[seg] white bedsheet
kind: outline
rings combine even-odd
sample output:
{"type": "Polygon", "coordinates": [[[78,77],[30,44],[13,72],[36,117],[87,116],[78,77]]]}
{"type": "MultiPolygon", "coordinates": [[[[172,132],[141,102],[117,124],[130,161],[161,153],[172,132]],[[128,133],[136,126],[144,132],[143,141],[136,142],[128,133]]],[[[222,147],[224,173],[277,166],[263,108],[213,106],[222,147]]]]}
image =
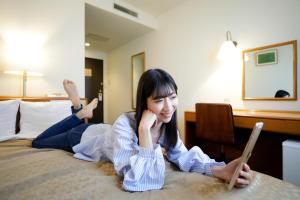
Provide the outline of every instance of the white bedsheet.
{"type": "Polygon", "coordinates": [[[32,132],[33,133],[28,132],[25,134],[18,134],[12,135],[0,136],[0,142],[11,140],[26,139],[32,140],[33,139],[37,137],[36,133],[32,132]]]}

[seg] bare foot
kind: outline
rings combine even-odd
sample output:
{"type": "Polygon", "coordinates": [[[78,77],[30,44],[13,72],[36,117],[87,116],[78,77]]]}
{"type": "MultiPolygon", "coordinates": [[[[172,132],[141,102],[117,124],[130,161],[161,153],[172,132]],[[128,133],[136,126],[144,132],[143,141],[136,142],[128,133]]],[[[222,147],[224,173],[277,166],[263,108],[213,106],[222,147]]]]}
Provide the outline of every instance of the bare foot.
{"type": "Polygon", "coordinates": [[[69,98],[71,101],[75,109],[76,108],[80,108],[81,104],[77,89],[77,88],[74,82],[70,80],[64,80],[63,83],[64,88],[69,97],[69,98]]]}
{"type": "Polygon", "coordinates": [[[86,106],[77,113],[76,112],[76,116],[80,119],[87,118],[92,118],[93,116],[93,110],[97,107],[98,101],[98,99],[96,98],[94,99],[86,106]]]}

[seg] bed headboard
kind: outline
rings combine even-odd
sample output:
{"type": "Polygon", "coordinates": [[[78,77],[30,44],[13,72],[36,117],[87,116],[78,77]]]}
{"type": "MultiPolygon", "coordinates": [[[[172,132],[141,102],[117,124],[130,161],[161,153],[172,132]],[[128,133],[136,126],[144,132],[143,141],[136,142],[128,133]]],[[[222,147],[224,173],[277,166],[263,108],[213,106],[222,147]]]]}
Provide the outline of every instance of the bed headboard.
{"type": "MultiPolygon", "coordinates": [[[[43,102],[54,101],[65,100],[69,100],[69,98],[65,97],[30,97],[14,96],[0,96],[0,101],[9,100],[18,100],[34,102],[43,102]]],[[[88,101],[86,98],[80,98],[82,104],[85,105],[89,102],[88,101]]]]}
{"type": "MultiPolygon", "coordinates": [[[[7,100],[16,100],[16,99],[24,101],[38,102],[42,102],[62,100],[68,100],[68,98],[66,97],[30,97],[14,96],[0,96],[0,101],[7,100]]],[[[82,103],[86,104],[87,103],[87,99],[85,98],[80,98],[82,102],[82,103]]]]}

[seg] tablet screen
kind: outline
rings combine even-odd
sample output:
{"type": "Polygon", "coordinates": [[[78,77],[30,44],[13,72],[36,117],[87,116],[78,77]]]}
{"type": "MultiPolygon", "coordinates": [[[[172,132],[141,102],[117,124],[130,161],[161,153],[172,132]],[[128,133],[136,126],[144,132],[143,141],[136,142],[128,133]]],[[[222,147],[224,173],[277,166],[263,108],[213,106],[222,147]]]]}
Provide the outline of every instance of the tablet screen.
{"type": "Polygon", "coordinates": [[[233,187],[236,180],[239,176],[240,172],[241,171],[243,167],[243,163],[246,163],[251,155],[251,153],[253,149],[259,135],[263,126],[263,122],[257,122],[254,127],[251,134],[246,146],[241,157],[241,159],[240,163],[237,167],[234,174],[233,175],[228,186],[228,188],[230,191],[233,187]]]}

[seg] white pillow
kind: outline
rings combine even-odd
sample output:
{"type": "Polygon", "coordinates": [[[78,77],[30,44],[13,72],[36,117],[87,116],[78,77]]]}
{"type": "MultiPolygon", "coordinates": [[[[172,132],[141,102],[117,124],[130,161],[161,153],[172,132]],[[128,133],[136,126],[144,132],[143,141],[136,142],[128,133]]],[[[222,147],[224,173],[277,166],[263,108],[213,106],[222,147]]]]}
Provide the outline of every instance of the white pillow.
{"type": "Polygon", "coordinates": [[[20,131],[17,138],[35,138],[45,130],[54,124],[60,121],[68,116],[72,114],[71,107],[71,101],[62,101],[40,102],[31,102],[21,101],[20,106],[20,131]]]}
{"type": "Polygon", "coordinates": [[[0,101],[0,130],[0,137],[15,135],[16,129],[16,121],[17,113],[19,108],[19,104],[20,104],[19,100],[10,100],[6,101],[0,101]]]}

